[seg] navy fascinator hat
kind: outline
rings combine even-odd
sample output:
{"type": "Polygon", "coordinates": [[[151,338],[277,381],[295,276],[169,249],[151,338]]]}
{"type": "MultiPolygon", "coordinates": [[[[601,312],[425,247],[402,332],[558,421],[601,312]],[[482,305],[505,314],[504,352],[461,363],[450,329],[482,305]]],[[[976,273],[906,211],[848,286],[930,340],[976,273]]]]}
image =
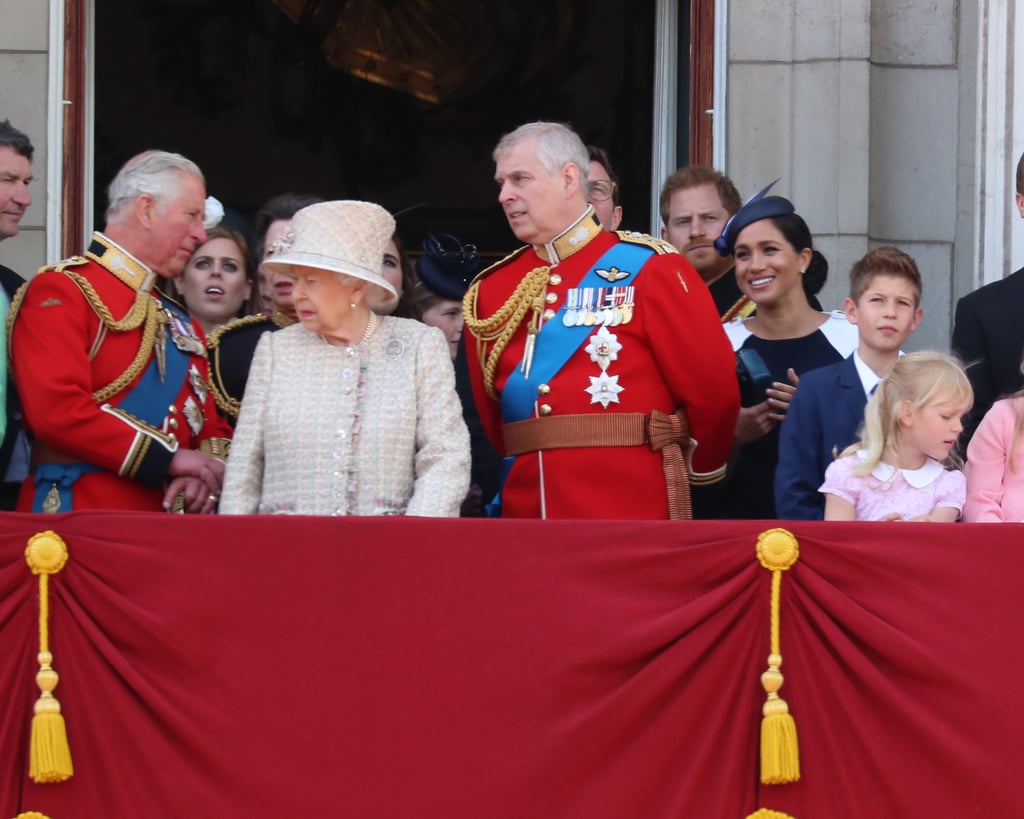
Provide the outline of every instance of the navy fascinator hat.
{"type": "Polygon", "coordinates": [[[763,219],[795,213],[795,206],[787,199],[780,196],[767,196],[768,191],[780,180],[777,179],[748,199],[741,207],[727,222],[720,236],[715,240],[714,245],[718,254],[723,257],[734,255],[735,245],[738,234],[747,226],[763,219]]]}
{"type": "Polygon", "coordinates": [[[420,284],[432,293],[444,299],[461,301],[474,278],[481,268],[481,263],[476,246],[471,244],[464,244],[456,237],[450,234],[445,234],[437,237],[429,233],[423,243],[423,254],[416,262],[416,273],[420,284]]]}

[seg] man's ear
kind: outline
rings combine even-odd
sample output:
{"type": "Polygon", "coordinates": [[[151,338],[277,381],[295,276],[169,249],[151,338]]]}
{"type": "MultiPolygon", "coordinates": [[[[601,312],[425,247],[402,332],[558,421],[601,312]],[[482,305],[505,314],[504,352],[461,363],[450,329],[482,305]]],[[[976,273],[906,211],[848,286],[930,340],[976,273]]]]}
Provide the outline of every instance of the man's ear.
{"type": "Polygon", "coordinates": [[[146,228],[150,228],[154,224],[157,211],[157,203],[151,194],[145,193],[136,198],[134,206],[135,215],[139,223],[146,228]]]}
{"type": "Polygon", "coordinates": [[[574,162],[569,162],[564,165],[560,172],[564,182],[564,188],[567,199],[572,197],[577,191],[581,189],[583,183],[580,169],[574,162]]]}
{"type": "Polygon", "coordinates": [[[849,322],[855,325],[857,324],[857,306],[855,301],[848,297],[844,299],[843,309],[849,322]]]}

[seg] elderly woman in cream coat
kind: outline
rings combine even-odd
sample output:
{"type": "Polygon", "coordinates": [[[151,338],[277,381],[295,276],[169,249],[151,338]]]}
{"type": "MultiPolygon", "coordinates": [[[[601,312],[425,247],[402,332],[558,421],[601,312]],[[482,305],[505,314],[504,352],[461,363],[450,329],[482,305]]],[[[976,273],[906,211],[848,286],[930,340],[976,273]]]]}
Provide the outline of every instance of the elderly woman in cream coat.
{"type": "Polygon", "coordinates": [[[262,336],[255,353],[226,472],[219,511],[230,514],[283,513],[310,515],[388,515],[457,516],[469,482],[469,444],[445,338],[440,331],[411,320],[373,314],[366,303],[367,290],[376,286],[394,292],[380,272],[385,247],[395,228],[389,212],[372,202],[338,201],[313,204],[297,212],[291,228],[265,266],[292,278],[294,301],[300,323],[262,336]]]}

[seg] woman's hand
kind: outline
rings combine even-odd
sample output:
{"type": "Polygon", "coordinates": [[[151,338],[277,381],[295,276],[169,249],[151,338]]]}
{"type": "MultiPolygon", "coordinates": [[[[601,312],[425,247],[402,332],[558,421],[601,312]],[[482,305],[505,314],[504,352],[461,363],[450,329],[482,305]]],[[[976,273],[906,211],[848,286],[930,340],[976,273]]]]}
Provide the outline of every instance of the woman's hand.
{"type": "Polygon", "coordinates": [[[767,402],[772,408],[770,416],[774,421],[779,422],[783,421],[799,382],[799,378],[793,368],[789,368],[786,375],[791,383],[773,382],[772,387],[766,390],[767,402]]]}
{"type": "Polygon", "coordinates": [[[734,442],[736,446],[743,446],[766,435],[775,427],[778,422],[773,416],[774,412],[770,399],[755,405],[741,408],[737,421],[734,442]]]}

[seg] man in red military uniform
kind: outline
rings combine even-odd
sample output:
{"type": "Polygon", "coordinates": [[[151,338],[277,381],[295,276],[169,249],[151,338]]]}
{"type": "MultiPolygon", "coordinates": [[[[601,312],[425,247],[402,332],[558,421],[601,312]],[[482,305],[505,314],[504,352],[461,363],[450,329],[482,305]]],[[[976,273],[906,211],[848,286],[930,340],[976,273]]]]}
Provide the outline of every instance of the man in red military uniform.
{"type": "Polygon", "coordinates": [[[465,298],[467,351],[475,396],[486,431],[499,451],[513,457],[501,493],[501,513],[508,517],[657,519],[690,517],[689,486],[711,485],[723,480],[739,407],[734,357],[707,289],[693,267],[668,244],[645,234],[604,232],[587,202],[588,153],[576,134],[564,125],[532,122],[503,137],[494,152],[500,202],[516,238],[529,244],[479,276],[465,298]]]}
{"type": "Polygon", "coordinates": [[[110,184],[106,231],[95,234],[86,254],[43,269],[22,291],[12,310],[11,359],[28,431],[33,435],[32,477],[23,484],[18,511],[64,511],[93,508],[210,512],[218,499],[230,430],[218,415],[208,388],[208,366],[202,332],[180,307],[153,288],[157,278],[180,274],[195,248],[204,241],[205,182],[198,166],[180,155],[151,150],[130,160],[110,184]]]}

